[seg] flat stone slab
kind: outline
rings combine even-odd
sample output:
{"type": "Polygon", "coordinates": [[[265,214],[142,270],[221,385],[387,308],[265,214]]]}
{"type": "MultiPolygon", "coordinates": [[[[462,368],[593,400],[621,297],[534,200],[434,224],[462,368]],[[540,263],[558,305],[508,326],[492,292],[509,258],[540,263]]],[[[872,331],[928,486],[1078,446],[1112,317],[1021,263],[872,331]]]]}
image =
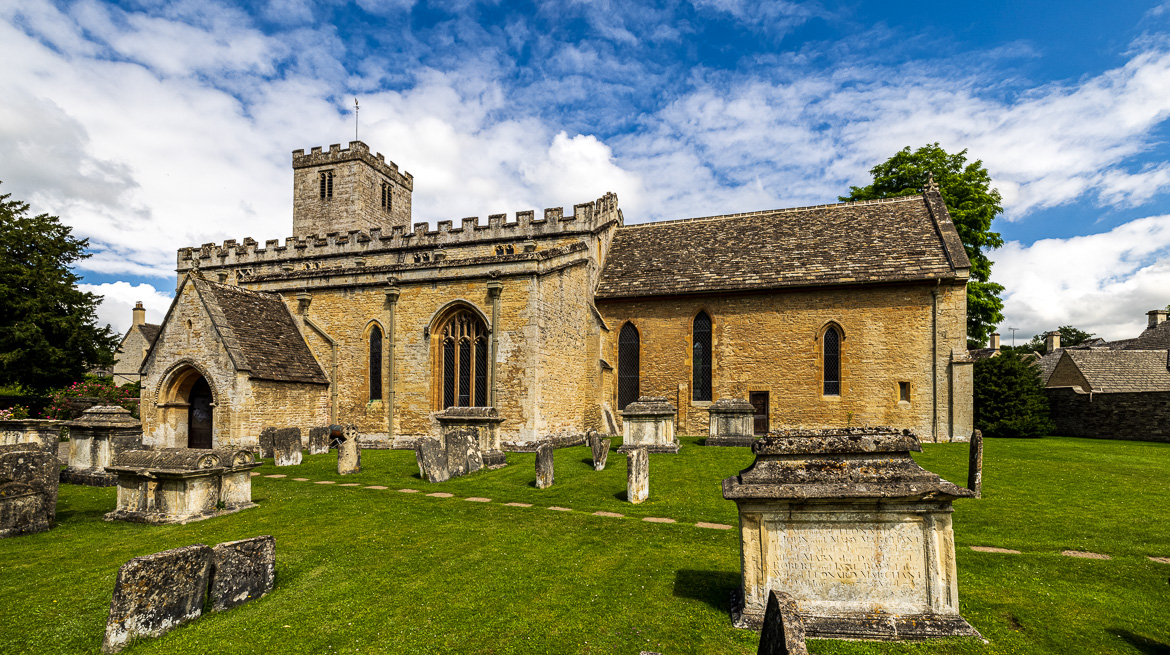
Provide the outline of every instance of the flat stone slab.
{"type": "Polygon", "coordinates": [[[261,473],[257,472],[252,472],[251,471],[250,476],[254,477],[262,475],[261,473]]]}
{"type": "Polygon", "coordinates": [[[619,518],[624,518],[625,515],[618,513],[603,511],[598,511],[593,513],[594,516],[610,517],[619,518]]]}
{"type": "Polygon", "coordinates": [[[202,612],[212,566],[212,548],[199,544],[170,550],[131,559],[119,569],[110,606],[102,648],[102,653],[116,653],[121,651],[132,638],[143,636],[159,636],[180,625],[199,617],[202,612]]]}
{"type": "Polygon", "coordinates": [[[373,486],[366,486],[365,489],[384,490],[388,488],[384,486],[375,485],[371,485],[373,486]]]}
{"type": "Polygon", "coordinates": [[[324,480],[320,481],[316,481],[315,484],[327,485],[331,484],[335,484],[335,481],[327,480],[324,480]]]}
{"type": "Polygon", "coordinates": [[[675,523],[677,522],[673,519],[662,517],[644,517],[642,520],[646,522],[657,523],[675,523]]]}
{"type": "Polygon", "coordinates": [[[275,541],[273,536],[267,535],[248,539],[222,543],[215,546],[212,554],[213,563],[208,594],[212,604],[212,611],[224,611],[264,596],[273,589],[275,572],[275,541]]]}
{"type": "Polygon", "coordinates": [[[1150,556],[1147,558],[1156,563],[1170,564],[1170,557],[1160,557],[1150,556]]]}
{"type": "Polygon", "coordinates": [[[557,511],[573,511],[569,508],[567,508],[555,506],[552,506],[547,508],[550,510],[557,511]]]}
{"type": "Polygon", "coordinates": [[[453,497],[453,494],[442,492],[431,493],[426,495],[430,497],[443,498],[449,498],[453,497]]]}
{"type": "Polygon", "coordinates": [[[307,478],[294,478],[291,480],[300,482],[309,481],[309,479],[307,478]]]}
{"type": "Polygon", "coordinates": [[[1102,554],[1084,551],[1066,550],[1061,552],[1062,555],[1070,557],[1103,560],[1111,560],[1110,556],[1102,554]]]}
{"type": "Polygon", "coordinates": [[[482,503],[491,502],[491,498],[477,497],[470,497],[465,499],[466,501],[471,502],[480,502],[482,503]]]}
{"type": "MultiPolygon", "coordinates": [[[[398,491],[402,493],[417,493],[420,491],[413,489],[409,489],[403,488],[405,489],[399,489],[398,491]]],[[[433,495],[435,494],[430,494],[433,495]]]]}
{"type": "Polygon", "coordinates": [[[359,483],[347,483],[343,484],[340,484],[339,487],[352,487],[363,486],[359,483]]]}
{"type": "Polygon", "coordinates": [[[263,477],[274,479],[286,478],[288,476],[284,474],[273,474],[271,475],[267,475],[263,477]]]}
{"type": "Polygon", "coordinates": [[[1017,550],[996,547],[976,546],[969,547],[972,551],[988,553],[1015,554],[1021,554],[1021,551],[1017,550]]]}
{"type": "Polygon", "coordinates": [[[734,526],[723,524],[704,522],[698,522],[694,524],[696,527],[703,528],[723,530],[730,530],[734,526]]]}
{"type": "Polygon", "coordinates": [[[532,504],[528,503],[510,502],[512,503],[505,503],[506,506],[517,507],[526,507],[524,508],[532,507],[532,504]]]}

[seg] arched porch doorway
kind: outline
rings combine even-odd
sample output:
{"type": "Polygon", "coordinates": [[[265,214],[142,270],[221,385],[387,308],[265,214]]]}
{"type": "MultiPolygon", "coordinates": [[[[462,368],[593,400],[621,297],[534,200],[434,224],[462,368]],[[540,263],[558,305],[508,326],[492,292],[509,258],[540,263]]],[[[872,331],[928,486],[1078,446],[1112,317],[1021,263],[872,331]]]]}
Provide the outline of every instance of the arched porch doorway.
{"type": "Polygon", "coordinates": [[[190,362],[182,362],[175,365],[172,371],[165,376],[159,390],[159,430],[154,437],[167,447],[182,447],[206,449],[214,447],[214,417],[216,406],[215,392],[202,371],[190,362]]]}
{"type": "Polygon", "coordinates": [[[188,430],[187,448],[208,449],[212,448],[212,424],[213,406],[211,389],[205,378],[201,374],[191,387],[188,396],[188,418],[187,422],[188,430]]]}

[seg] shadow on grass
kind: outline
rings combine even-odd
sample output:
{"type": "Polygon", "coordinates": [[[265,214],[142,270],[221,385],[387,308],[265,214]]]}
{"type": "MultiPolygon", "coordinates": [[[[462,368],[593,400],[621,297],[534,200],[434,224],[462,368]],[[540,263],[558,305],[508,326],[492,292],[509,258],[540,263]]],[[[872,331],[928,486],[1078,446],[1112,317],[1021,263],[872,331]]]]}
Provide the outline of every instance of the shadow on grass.
{"type": "Polygon", "coordinates": [[[1135,634],[1126,630],[1111,630],[1107,632],[1114,633],[1129,644],[1139,652],[1145,655],[1170,655],[1170,645],[1155,641],[1147,637],[1135,634]]]}
{"type": "Polygon", "coordinates": [[[738,572],[710,571],[683,569],[676,572],[676,576],[673,592],[674,597],[698,600],[721,612],[729,612],[729,594],[738,587],[740,582],[740,577],[738,572]]]}

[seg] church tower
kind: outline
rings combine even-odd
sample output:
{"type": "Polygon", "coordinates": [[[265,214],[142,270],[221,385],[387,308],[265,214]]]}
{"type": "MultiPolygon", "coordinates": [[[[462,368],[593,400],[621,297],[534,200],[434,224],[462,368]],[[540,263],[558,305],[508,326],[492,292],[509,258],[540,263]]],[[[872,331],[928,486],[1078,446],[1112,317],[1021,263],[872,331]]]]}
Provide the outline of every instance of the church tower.
{"type": "Polygon", "coordinates": [[[388,235],[392,226],[403,226],[409,231],[411,223],[411,195],[413,188],[413,175],[400,171],[395,163],[386,161],[381,153],[371,154],[368,146],[363,141],[351,141],[344,150],[339,144],[330,145],[328,152],[323,152],[321,147],[314,147],[307,156],[303,149],[293,150],[292,164],[294,173],[293,235],[297,237],[378,228],[388,235]]]}

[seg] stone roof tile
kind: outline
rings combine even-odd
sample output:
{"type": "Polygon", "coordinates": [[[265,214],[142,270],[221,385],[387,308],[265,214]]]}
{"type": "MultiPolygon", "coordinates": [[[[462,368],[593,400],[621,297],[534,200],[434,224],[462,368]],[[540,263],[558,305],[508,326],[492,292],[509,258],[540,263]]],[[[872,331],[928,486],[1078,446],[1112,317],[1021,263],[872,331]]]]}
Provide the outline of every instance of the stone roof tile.
{"type": "Polygon", "coordinates": [[[1076,350],[1070,349],[1065,351],[1075,364],[1091,387],[1091,391],[1101,393],[1160,391],[1170,391],[1170,370],[1168,366],[1168,350],[1076,350]]]}

